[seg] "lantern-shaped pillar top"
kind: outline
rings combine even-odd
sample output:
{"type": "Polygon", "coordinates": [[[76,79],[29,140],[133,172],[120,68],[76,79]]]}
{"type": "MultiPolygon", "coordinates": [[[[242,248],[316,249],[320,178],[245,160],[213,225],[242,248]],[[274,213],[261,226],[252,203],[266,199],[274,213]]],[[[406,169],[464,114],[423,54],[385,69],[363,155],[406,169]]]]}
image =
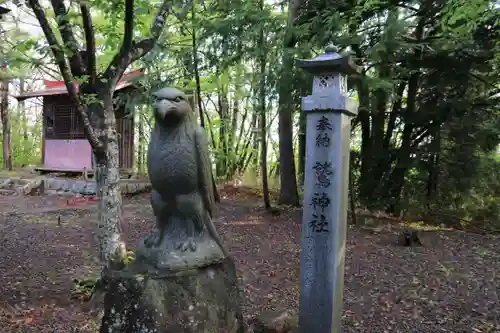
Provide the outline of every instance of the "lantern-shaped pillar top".
{"type": "Polygon", "coordinates": [[[352,74],[356,74],[360,72],[360,68],[354,64],[350,55],[346,54],[339,54],[338,50],[335,46],[331,45],[325,49],[325,53],[311,59],[300,59],[296,60],[296,66],[316,76],[327,74],[340,74],[345,75],[352,74]]]}
{"type": "Polygon", "coordinates": [[[304,97],[302,101],[302,107],[304,111],[329,110],[333,110],[348,114],[352,116],[357,113],[357,103],[347,97],[347,75],[360,73],[360,68],[354,64],[350,55],[346,54],[339,54],[337,48],[333,46],[328,46],[324,53],[312,59],[300,59],[296,60],[296,66],[315,76],[314,77],[312,91],[312,95],[304,97]]]}

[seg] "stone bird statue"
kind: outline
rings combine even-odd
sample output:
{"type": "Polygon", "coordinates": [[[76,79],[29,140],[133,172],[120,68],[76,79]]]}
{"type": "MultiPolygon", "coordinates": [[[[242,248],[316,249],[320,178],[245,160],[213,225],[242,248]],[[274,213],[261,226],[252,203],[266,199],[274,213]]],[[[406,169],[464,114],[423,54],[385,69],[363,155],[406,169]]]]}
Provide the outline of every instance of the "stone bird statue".
{"type": "Polygon", "coordinates": [[[180,90],[173,88],[163,88],[153,94],[153,109],[155,124],[151,134],[147,157],[148,174],[152,186],[151,203],[157,221],[155,234],[144,242],[150,246],[161,247],[162,242],[167,243],[168,248],[172,242],[176,250],[195,252],[199,241],[203,241],[207,234],[220,248],[224,256],[228,256],[213,225],[212,218],[215,204],[212,179],[212,171],[207,139],[204,130],[198,125],[196,117],[185,96],[180,90]]]}

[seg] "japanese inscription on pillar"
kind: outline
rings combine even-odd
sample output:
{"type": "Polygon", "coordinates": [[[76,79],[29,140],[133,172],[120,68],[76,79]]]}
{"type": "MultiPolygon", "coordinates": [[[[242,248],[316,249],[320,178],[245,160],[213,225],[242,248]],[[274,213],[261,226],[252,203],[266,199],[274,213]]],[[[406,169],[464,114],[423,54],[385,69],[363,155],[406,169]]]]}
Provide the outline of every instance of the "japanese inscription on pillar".
{"type": "Polygon", "coordinates": [[[322,116],[318,122],[316,126],[316,129],[318,133],[316,137],[316,147],[325,147],[325,148],[330,146],[330,136],[328,132],[332,130],[332,127],[330,122],[328,118],[324,116],[322,116]]]}
{"type": "MultiPolygon", "coordinates": [[[[331,177],[333,174],[333,167],[331,161],[316,161],[313,167],[313,170],[316,178],[315,187],[318,191],[313,194],[310,205],[312,206],[313,210],[311,221],[309,222],[309,226],[313,232],[322,233],[329,233],[329,221],[328,217],[325,213],[325,210],[331,205],[331,200],[326,191],[331,185],[331,177]]],[[[316,147],[329,149],[331,142],[331,133],[333,129],[330,120],[325,116],[323,116],[317,121],[316,128],[317,133],[316,138],[316,147]]]]}

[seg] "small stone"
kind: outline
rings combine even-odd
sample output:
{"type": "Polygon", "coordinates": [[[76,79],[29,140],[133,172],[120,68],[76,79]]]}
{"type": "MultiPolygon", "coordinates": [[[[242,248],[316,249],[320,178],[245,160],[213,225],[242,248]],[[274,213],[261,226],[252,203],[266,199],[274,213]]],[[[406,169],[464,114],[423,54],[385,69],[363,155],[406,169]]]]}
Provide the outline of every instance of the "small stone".
{"type": "Polygon", "coordinates": [[[291,310],[280,311],[282,312],[272,311],[268,311],[264,312],[257,317],[249,321],[250,328],[249,332],[258,333],[286,333],[293,332],[297,329],[298,323],[297,316],[295,312],[291,310]]]}

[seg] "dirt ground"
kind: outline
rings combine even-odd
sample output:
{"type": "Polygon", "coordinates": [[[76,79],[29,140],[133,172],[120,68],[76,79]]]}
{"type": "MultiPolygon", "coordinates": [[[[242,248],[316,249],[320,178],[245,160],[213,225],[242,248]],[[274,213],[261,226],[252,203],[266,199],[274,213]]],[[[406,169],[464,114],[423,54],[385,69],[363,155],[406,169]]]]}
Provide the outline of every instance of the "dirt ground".
{"type": "MultiPolygon", "coordinates": [[[[417,333],[460,332],[475,333],[500,332],[500,278],[496,275],[500,265],[500,243],[498,237],[473,234],[456,231],[429,231],[422,235],[423,247],[407,248],[396,246],[395,235],[387,231],[375,234],[350,228],[348,236],[345,281],[345,308],[343,320],[344,332],[392,332],[417,333]]],[[[93,256],[95,249],[95,203],[43,197],[10,198],[0,196],[0,333],[37,332],[66,333],[70,332],[95,333],[98,326],[86,303],[70,298],[72,279],[95,275],[97,271],[93,256]]],[[[250,195],[227,189],[221,193],[222,199],[215,223],[224,242],[234,257],[241,279],[241,286],[245,299],[245,316],[250,317],[264,309],[278,309],[297,308],[298,294],[300,215],[298,211],[284,212],[279,216],[272,216],[264,212],[258,200],[250,195]]],[[[147,197],[124,200],[124,233],[130,247],[136,244],[152,228],[152,214],[147,197]]]]}

